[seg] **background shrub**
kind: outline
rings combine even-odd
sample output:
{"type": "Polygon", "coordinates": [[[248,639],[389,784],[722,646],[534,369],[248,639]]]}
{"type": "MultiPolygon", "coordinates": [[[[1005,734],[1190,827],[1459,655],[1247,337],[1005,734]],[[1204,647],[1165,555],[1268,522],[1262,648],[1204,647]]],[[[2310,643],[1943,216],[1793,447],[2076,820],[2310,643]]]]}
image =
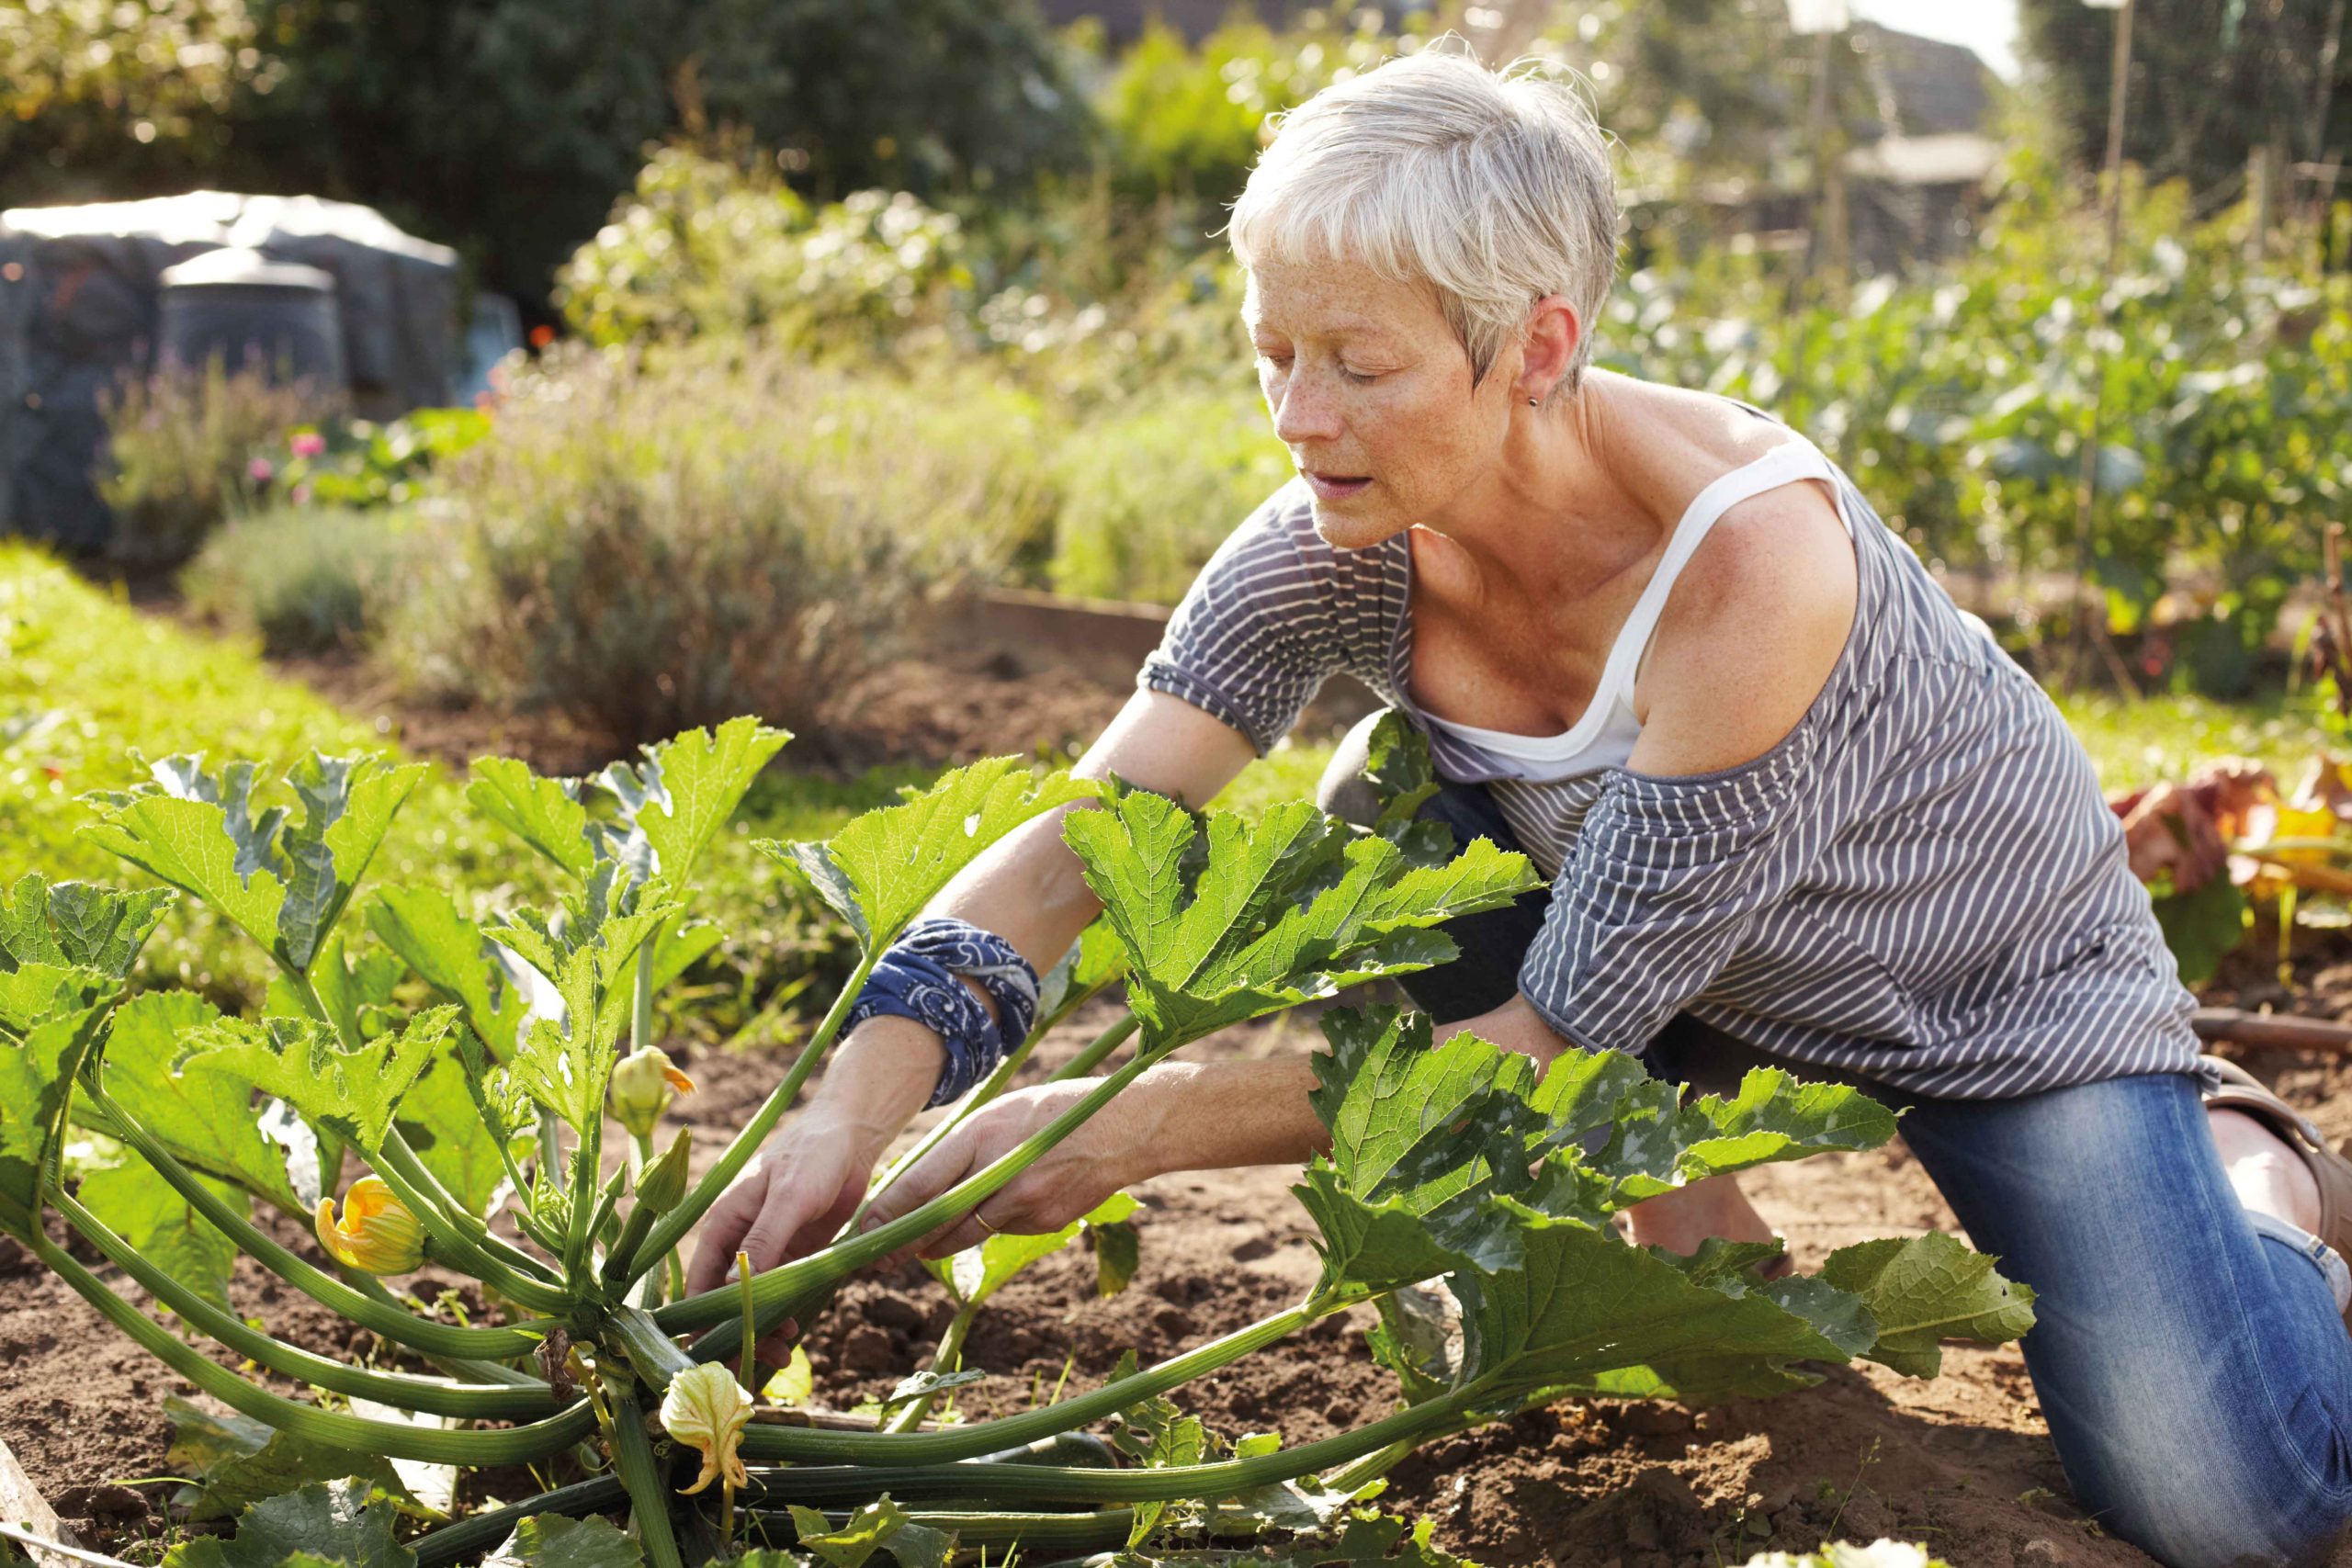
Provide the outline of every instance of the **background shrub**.
{"type": "Polygon", "coordinates": [[[665,354],[560,351],[514,380],[492,436],[435,471],[447,508],[422,531],[420,548],[435,565],[395,606],[381,648],[412,685],[432,694],[566,708],[633,742],[748,712],[803,728],[844,682],[900,646],[910,620],[935,595],[993,574],[1021,535],[1037,528],[1042,492],[1035,406],[975,377],[933,378],[922,390],[815,369],[756,338],[665,354]]]}
{"type": "Polygon", "coordinates": [[[1063,446],[1054,465],[1060,502],[1048,575],[1056,592],[1171,604],[1181,598],[1203,562],[1259,503],[1291,478],[1294,470],[1283,446],[1272,436],[1261,401],[1227,394],[1195,392],[1141,401],[1080,424],[1063,446]]]}
{"type": "Polygon", "coordinates": [[[192,610],[217,623],[258,634],[266,652],[275,656],[319,652],[361,643],[404,576],[419,564],[413,559],[413,521],[406,513],[392,509],[281,505],[232,520],[215,533],[180,578],[182,589],[192,610]]]}
{"type": "Polygon", "coordinates": [[[97,488],[116,517],[108,554],[125,565],[152,568],[178,566],[196,553],[210,532],[232,514],[250,510],[276,475],[276,464],[266,453],[288,428],[341,411],[335,401],[303,385],[271,385],[257,369],[227,372],[217,357],[201,371],[168,367],[145,379],[129,378],[103,405],[108,437],[97,488]]]}

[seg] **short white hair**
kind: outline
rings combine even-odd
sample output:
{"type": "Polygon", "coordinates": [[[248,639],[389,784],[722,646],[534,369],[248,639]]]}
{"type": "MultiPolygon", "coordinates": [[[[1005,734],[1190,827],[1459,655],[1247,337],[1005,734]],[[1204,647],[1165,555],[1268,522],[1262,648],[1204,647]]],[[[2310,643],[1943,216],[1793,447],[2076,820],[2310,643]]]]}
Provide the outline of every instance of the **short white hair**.
{"type": "Polygon", "coordinates": [[[1532,59],[1494,71],[1469,55],[1431,47],[1331,85],[1283,116],[1233,209],[1227,232],[1236,258],[1246,270],[1261,259],[1300,262],[1343,257],[1398,282],[1430,286],[1478,380],[1526,330],[1534,299],[1557,292],[1573,305],[1582,332],[1572,363],[1558,389],[1572,395],[1591,354],[1598,318],[1615,277],[1619,212],[1607,139],[1581,92],[1532,59]]]}

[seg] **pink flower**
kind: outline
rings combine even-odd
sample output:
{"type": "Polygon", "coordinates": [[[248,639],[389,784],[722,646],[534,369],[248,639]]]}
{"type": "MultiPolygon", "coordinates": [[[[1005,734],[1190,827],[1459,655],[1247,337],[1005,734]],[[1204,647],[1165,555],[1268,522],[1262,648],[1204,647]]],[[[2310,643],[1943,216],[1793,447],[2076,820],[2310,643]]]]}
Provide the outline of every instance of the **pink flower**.
{"type": "Polygon", "coordinates": [[[312,431],[294,434],[290,444],[292,454],[299,458],[314,457],[323,453],[326,444],[322,435],[312,431]]]}
{"type": "Polygon", "coordinates": [[[290,498],[295,504],[303,504],[308,502],[311,494],[311,487],[306,483],[297,485],[292,491],[290,498]]]}
{"type": "Polygon", "coordinates": [[[266,483],[273,478],[274,468],[266,458],[255,457],[249,462],[247,470],[249,478],[256,482],[266,483]]]}

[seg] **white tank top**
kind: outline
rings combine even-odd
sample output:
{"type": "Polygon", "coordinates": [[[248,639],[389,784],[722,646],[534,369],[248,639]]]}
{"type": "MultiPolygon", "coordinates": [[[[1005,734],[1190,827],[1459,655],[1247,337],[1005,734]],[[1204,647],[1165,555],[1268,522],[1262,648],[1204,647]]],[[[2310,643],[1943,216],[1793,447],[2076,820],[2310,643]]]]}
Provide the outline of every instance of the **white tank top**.
{"type": "MultiPolygon", "coordinates": [[[[1677,524],[1657,569],[1613,642],[1592,698],[1575,726],[1561,734],[1541,737],[1482,728],[1422,712],[1429,722],[1504,762],[1510,776],[1532,781],[1557,780],[1625,765],[1642,731],[1632,704],[1634,678],[1676,579],[1713,526],[1729,508],[1767,491],[1807,479],[1836,484],[1835,470],[1815,446],[1801,439],[1788,442],[1710,483],[1696,496],[1677,524]]],[[[1840,499],[1836,505],[1850,537],[1854,526],[1840,499]]]]}

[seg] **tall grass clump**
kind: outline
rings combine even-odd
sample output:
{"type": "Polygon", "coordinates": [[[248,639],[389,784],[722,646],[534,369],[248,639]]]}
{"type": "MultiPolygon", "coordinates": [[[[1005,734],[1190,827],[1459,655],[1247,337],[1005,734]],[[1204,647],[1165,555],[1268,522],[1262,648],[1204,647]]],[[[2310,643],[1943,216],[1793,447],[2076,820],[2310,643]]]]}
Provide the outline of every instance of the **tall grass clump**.
{"type": "Polygon", "coordinates": [[[217,355],[201,369],[168,366],[150,377],[129,378],[100,403],[108,432],[107,454],[98,479],[98,492],[115,515],[107,554],[126,566],[174,568],[194,556],[210,533],[230,517],[253,509],[274,476],[274,465],[263,453],[284,430],[341,413],[341,398],[303,383],[273,384],[257,367],[228,371],[217,355]]]}
{"type": "Polygon", "coordinates": [[[215,624],[256,635],[270,656],[311,653],[360,646],[413,568],[414,523],[401,509],[281,505],[229,521],[213,534],[179,581],[190,608],[215,624]]]}
{"type": "Polygon", "coordinates": [[[921,389],[813,367],[752,337],[666,351],[558,352],[515,380],[491,436],[436,471],[433,487],[445,502],[423,547],[435,570],[419,576],[390,615],[380,651],[417,691],[442,698],[562,708],[633,741],[748,711],[795,727],[814,722],[829,694],[894,649],[927,604],[996,571],[1020,536],[1044,526],[1035,407],[971,376],[933,376],[921,389]]]}

